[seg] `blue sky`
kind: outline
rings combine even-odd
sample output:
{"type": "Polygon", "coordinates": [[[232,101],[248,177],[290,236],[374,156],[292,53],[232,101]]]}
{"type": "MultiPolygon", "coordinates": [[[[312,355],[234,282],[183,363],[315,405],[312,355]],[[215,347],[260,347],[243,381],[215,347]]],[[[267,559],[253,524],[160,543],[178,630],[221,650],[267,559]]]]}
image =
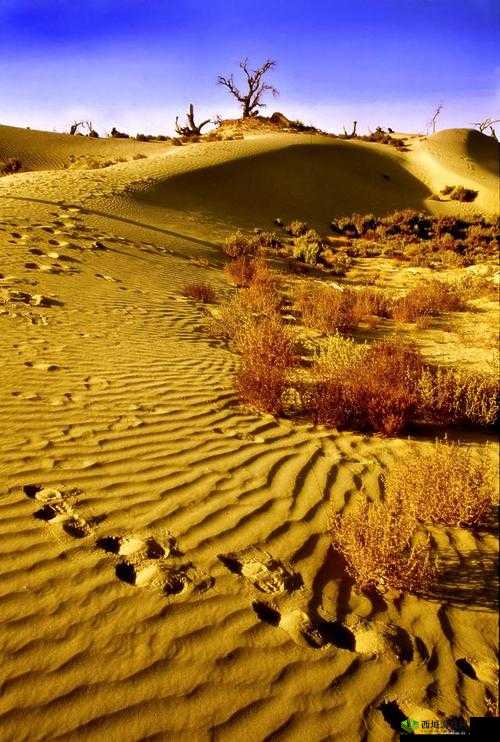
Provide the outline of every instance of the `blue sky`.
{"type": "Polygon", "coordinates": [[[335,132],[358,118],[361,129],[375,128],[378,124],[400,130],[423,131],[437,103],[444,103],[440,127],[463,126],[486,116],[500,117],[500,3],[492,0],[216,0],[205,3],[189,0],[0,0],[0,123],[63,131],[74,118],[90,118],[99,132],[114,126],[132,132],[171,133],[175,114],[182,114],[193,101],[201,116],[238,116],[238,108],[224,89],[215,84],[217,74],[236,70],[242,55],[257,63],[270,56],[279,62],[271,81],[280,89],[280,98],[269,100],[268,112],[275,110],[335,132]]]}

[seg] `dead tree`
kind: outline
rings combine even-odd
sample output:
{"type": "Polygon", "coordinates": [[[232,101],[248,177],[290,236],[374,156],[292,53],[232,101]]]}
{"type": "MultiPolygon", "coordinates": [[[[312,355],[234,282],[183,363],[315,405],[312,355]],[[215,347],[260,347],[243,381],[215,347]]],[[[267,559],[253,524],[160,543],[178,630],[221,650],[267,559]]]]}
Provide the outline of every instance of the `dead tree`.
{"type": "Polygon", "coordinates": [[[356,133],[357,121],[354,121],[353,124],[353,128],[351,133],[349,135],[344,126],[344,134],[345,138],[351,138],[356,136],[356,133]]]}
{"type": "Polygon", "coordinates": [[[80,127],[84,125],[85,121],[79,121],[81,122],[74,121],[70,128],[70,135],[75,135],[80,127]]]}
{"type": "Polygon", "coordinates": [[[85,124],[87,128],[88,132],[88,136],[92,138],[99,138],[99,134],[94,130],[93,125],[91,121],[86,121],[85,124]]]}
{"type": "Polygon", "coordinates": [[[248,64],[248,58],[241,60],[239,65],[245,77],[246,92],[241,92],[235,83],[233,74],[227,77],[222,76],[218,76],[217,80],[218,84],[227,88],[231,94],[235,97],[242,107],[242,118],[246,118],[258,115],[260,108],[267,105],[261,101],[265,93],[269,92],[275,97],[279,95],[278,90],[273,86],[263,81],[267,73],[276,66],[276,62],[270,59],[266,60],[260,67],[254,70],[249,69],[248,64]]]}
{"type": "Polygon", "coordinates": [[[435,111],[433,116],[427,125],[427,133],[431,127],[432,129],[432,133],[435,133],[436,129],[436,125],[437,119],[439,116],[443,108],[443,104],[440,103],[435,111]]]}
{"type": "Polygon", "coordinates": [[[203,127],[210,123],[210,119],[205,120],[198,125],[196,125],[194,118],[194,107],[192,102],[189,107],[189,111],[186,115],[187,117],[188,125],[183,127],[179,126],[179,117],[177,116],[175,120],[175,131],[181,136],[189,137],[194,136],[199,136],[203,127]]]}
{"type": "Polygon", "coordinates": [[[485,133],[486,129],[490,129],[491,134],[490,134],[493,138],[497,139],[496,133],[494,127],[493,129],[493,124],[499,123],[500,119],[494,120],[490,118],[487,118],[482,121],[473,123],[473,126],[478,128],[481,133],[485,133]]]}

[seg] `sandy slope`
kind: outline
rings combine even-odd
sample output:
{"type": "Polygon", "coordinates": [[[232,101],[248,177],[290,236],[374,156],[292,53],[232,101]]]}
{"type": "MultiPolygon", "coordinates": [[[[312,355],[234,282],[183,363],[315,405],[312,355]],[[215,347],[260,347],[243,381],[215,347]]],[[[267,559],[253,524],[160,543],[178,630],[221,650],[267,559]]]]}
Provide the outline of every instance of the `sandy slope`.
{"type": "Polygon", "coordinates": [[[404,454],[409,442],[336,433],[246,412],[237,406],[230,381],[236,358],[203,333],[201,310],[180,296],[181,287],[190,280],[208,280],[225,292],[216,240],[230,223],[263,224],[273,215],[304,217],[321,222],[340,210],[378,210],[407,205],[446,210],[458,206],[424,200],[429,188],[408,172],[407,155],[388,148],[307,138],[269,136],[256,139],[172,148],[158,156],[97,171],[25,173],[0,179],[0,289],[8,290],[12,299],[0,308],[0,647],[0,739],[30,739],[321,740],[394,740],[401,716],[426,719],[484,713],[487,693],[494,693],[496,666],[495,564],[498,542],[491,531],[436,530],[434,535],[448,570],[438,595],[373,600],[355,594],[325,535],[328,507],[343,507],[364,488],[372,497],[378,494],[377,468],[404,454]],[[30,483],[58,489],[62,519],[33,517],[45,507],[30,483]],[[207,257],[212,267],[200,268],[189,258],[207,257]]]}
{"type": "Polygon", "coordinates": [[[122,157],[129,159],[138,154],[150,155],[162,153],[172,146],[167,142],[163,143],[151,142],[140,142],[133,139],[96,139],[78,135],[70,136],[66,134],[52,133],[0,125],[0,161],[4,161],[11,157],[15,157],[21,161],[23,170],[44,170],[61,169],[68,165],[70,156],[79,157],[83,156],[99,160],[104,158],[113,160],[122,157]]]}

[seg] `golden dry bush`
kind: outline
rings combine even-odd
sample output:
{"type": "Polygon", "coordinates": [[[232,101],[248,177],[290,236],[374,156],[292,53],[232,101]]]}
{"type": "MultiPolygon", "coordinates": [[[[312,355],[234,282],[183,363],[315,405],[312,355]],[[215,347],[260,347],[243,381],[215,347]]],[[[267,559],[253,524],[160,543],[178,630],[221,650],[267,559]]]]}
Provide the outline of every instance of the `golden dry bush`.
{"type": "Polygon", "coordinates": [[[360,590],[374,589],[382,593],[390,589],[412,592],[423,592],[429,587],[435,573],[429,538],[417,529],[417,524],[413,512],[407,508],[403,499],[393,499],[371,502],[360,499],[350,508],[339,514],[335,514],[330,518],[329,527],[333,547],[344,557],[347,570],[360,590]]]}
{"type": "Polygon", "coordinates": [[[309,229],[308,223],[298,220],[294,220],[285,227],[286,231],[293,237],[298,237],[303,235],[307,233],[309,229]]]}
{"type": "Polygon", "coordinates": [[[183,295],[187,297],[203,303],[214,303],[218,297],[213,287],[206,283],[193,283],[191,284],[186,284],[182,291],[183,295]]]}
{"type": "Polygon", "coordinates": [[[22,164],[20,160],[16,158],[11,157],[4,161],[0,161],[0,175],[7,175],[12,174],[17,172],[22,169],[22,164]]]}
{"type": "Polygon", "coordinates": [[[235,258],[224,266],[224,272],[236,287],[245,287],[249,285],[255,274],[255,261],[247,256],[241,256],[236,258],[235,258]]]}
{"type": "Polygon", "coordinates": [[[235,336],[235,347],[240,356],[240,367],[236,375],[236,388],[241,401],[263,411],[277,413],[282,411],[282,396],[287,387],[287,376],[290,368],[296,365],[297,359],[294,349],[294,341],[289,329],[277,314],[247,323],[235,336]]]}
{"type": "Polygon", "coordinates": [[[342,429],[346,428],[369,432],[376,431],[390,436],[403,430],[414,418],[418,400],[418,382],[422,368],[421,356],[413,348],[397,340],[387,340],[364,346],[337,338],[319,355],[311,369],[312,384],[310,394],[311,413],[316,421],[342,429]]]}
{"type": "Polygon", "coordinates": [[[299,285],[294,292],[294,305],[301,314],[304,325],[321,331],[325,333],[332,333],[338,330],[344,331],[355,327],[357,323],[357,318],[355,314],[355,292],[349,289],[340,289],[310,281],[299,285]]]}
{"type": "Polygon", "coordinates": [[[255,238],[255,236],[250,237],[244,234],[240,231],[237,231],[226,238],[223,245],[223,252],[230,257],[235,258],[243,256],[250,256],[255,254],[258,248],[258,243],[255,238]]]}
{"type": "Polygon", "coordinates": [[[403,501],[421,522],[452,526],[471,526],[480,523],[491,508],[496,489],[496,474],[493,466],[487,457],[478,455],[468,447],[446,441],[436,441],[432,447],[415,447],[403,458],[397,460],[383,476],[386,500],[391,501],[403,501]]]}
{"type": "Polygon", "coordinates": [[[387,318],[391,316],[392,305],[392,301],[386,292],[380,289],[372,287],[365,287],[355,292],[355,314],[360,320],[370,316],[374,316],[387,318]]]}
{"type": "Polygon", "coordinates": [[[487,427],[491,427],[497,424],[499,411],[499,386],[496,378],[491,375],[479,374],[444,367],[428,366],[423,369],[418,385],[418,415],[425,421],[446,425],[467,424],[487,427]]]}
{"type": "Polygon", "coordinates": [[[212,336],[219,339],[228,341],[231,343],[239,332],[249,323],[254,321],[254,314],[247,304],[241,300],[241,292],[239,292],[218,307],[216,312],[206,319],[206,324],[207,332],[212,336]]]}
{"type": "MultiPolygon", "coordinates": [[[[256,258],[250,261],[251,278],[247,286],[239,290],[231,299],[220,305],[217,312],[207,322],[207,328],[210,334],[218,338],[228,340],[236,347],[238,334],[245,331],[247,325],[256,322],[264,317],[271,317],[280,322],[279,311],[282,303],[281,280],[279,275],[269,269],[264,260],[256,258]]],[[[235,259],[234,263],[240,264],[240,259],[235,259]]]]}
{"type": "Polygon", "coordinates": [[[412,289],[405,295],[395,301],[392,311],[392,315],[395,320],[403,322],[416,322],[421,316],[436,316],[446,311],[458,311],[464,309],[464,299],[456,285],[434,279],[423,281],[412,289]]]}

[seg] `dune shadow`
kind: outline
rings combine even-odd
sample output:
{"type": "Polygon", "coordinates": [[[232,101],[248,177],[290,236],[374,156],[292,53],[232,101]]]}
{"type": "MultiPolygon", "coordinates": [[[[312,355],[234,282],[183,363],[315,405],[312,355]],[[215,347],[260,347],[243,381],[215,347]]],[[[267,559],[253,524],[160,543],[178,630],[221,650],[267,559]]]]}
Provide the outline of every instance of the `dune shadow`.
{"type": "Polygon", "coordinates": [[[478,131],[471,130],[467,133],[466,144],[466,150],[468,157],[490,173],[498,178],[500,175],[500,143],[491,136],[486,135],[478,131]]]}
{"type": "Polygon", "coordinates": [[[148,190],[134,193],[133,197],[138,202],[181,212],[199,213],[236,227],[270,226],[277,216],[286,221],[296,218],[305,219],[315,226],[324,228],[334,216],[360,211],[381,214],[398,208],[413,208],[426,210],[424,201],[432,193],[422,182],[409,173],[389,149],[386,155],[369,146],[332,140],[324,143],[294,143],[282,148],[174,175],[152,184],[148,190]]]}
{"type": "Polygon", "coordinates": [[[456,555],[440,555],[438,576],[433,585],[422,597],[429,600],[439,601],[455,607],[465,607],[471,610],[483,610],[497,611],[499,602],[498,558],[493,554],[482,554],[477,551],[468,554],[466,559],[461,561],[456,555]]]}

